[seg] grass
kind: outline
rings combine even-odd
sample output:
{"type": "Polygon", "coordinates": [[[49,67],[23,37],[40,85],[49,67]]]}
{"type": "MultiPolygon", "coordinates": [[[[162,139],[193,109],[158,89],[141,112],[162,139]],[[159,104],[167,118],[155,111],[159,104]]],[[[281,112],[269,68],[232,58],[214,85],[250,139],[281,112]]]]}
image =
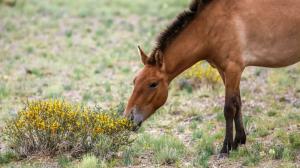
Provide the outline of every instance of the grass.
{"type": "Polygon", "coordinates": [[[266,155],[264,151],[263,150],[263,144],[257,142],[253,144],[252,144],[250,148],[249,149],[243,148],[245,149],[240,149],[236,151],[231,152],[230,157],[233,160],[238,160],[242,159],[242,165],[247,166],[257,166],[261,160],[262,158],[262,157],[266,155]]]}
{"type": "Polygon", "coordinates": [[[10,90],[9,90],[8,86],[7,86],[4,84],[0,84],[0,98],[3,99],[7,97],[8,95],[9,97],[9,94],[10,90]]]}
{"type": "Polygon", "coordinates": [[[189,126],[189,127],[191,130],[195,130],[197,128],[198,122],[196,121],[192,121],[189,126]]]}
{"type": "Polygon", "coordinates": [[[59,166],[63,168],[67,168],[70,167],[71,163],[70,157],[69,159],[68,157],[64,155],[60,155],[57,160],[59,166]]]}
{"type": "Polygon", "coordinates": [[[0,165],[6,164],[12,162],[10,161],[16,160],[17,156],[15,155],[16,154],[10,151],[7,151],[3,153],[0,153],[0,165]]]}
{"type": "Polygon", "coordinates": [[[156,139],[153,139],[152,145],[152,149],[154,152],[154,156],[157,163],[164,164],[172,164],[179,161],[183,158],[185,152],[185,147],[183,143],[176,138],[171,136],[165,135],[161,136],[156,139]]]}
{"type": "Polygon", "coordinates": [[[134,164],[134,158],[140,155],[143,155],[143,152],[146,150],[152,153],[153,157],[154,158],[150,161],[159,165],[173,165],[176,163],[180,163],[182,162],[184,157],[187,152],[186,146],[179,140],[175,137],[170,135],[162,135],[155,137],[153,137],[148,134],[141,134],[136,140],[135,145],[134,143],[132,147],[127,149],[123,154],[124,159],[123,160],[124,164],[128,166],[134,164]]]}
{"type": "Polygon", "coordinates": [[[134,162],[135,152],[133,148],[128,148],[124,151],[123,156],[123,163],[125,166],[129,166],[134,164],[134,162]]]}
{"type": "Polygon", "coordinates": [[[186,128],[182,125],[180,125],[177,127],[177,131],[180,133],[184,133],[185,129],[186,128]]]}
{"type": "Polygon", "coordinates": [[[78,168],[98,168],[99,166],[99,162],[97,158],[98,157],[96,157],[92,155],[85,155],[82,159],[80,163],[78,164],[78,168]]]}
{"type": "Polygon", "coordinates": [[[192,136],[192,140],[194,140],[194,141],[202,138],[203,134],[204,133],[200,130],[198,129],[194,131],[193,130],[192,136]]]}
{"type": "Polygon", "coordinates": [[[193,166],[200,167],[198,166],[205,167],[209,167],[208,162],[209,159],[211,155],[213,155],[215,152],[215,146],[213,144],[214,138],[209,137],[208,138],[206,134],[196,145],[196,157],[193,163],[195,165],[193,166]]]}
{"type": "MultiPolygon", "coordinates": [[[[184,9],[189,2],[185,0],[174,1],[169,0],[151,2],[144,0],[134,1],[128,0],[80,0],[74,1],[62,0],[52,1],[30,0],[19,0],[15,7],[10,7],[0,4],[0,18],[2,25],[0,35],[0,129],[4,127],[4,120],[11,118],[27,99],[42,99],[60,97],[72,102],[82,102],[90,106],[100,105],[104,108],[117,105],[122,101],[124,106],[133,87],[132,80],[141,66],[136,46],[140,45],[149,53],[153,47],[155,37],[175,15],[184,9]]],[[[300,65],[296,64],[287,68],[274,69],[256,68],[247,68],[243,75],[241,85],[241,94],[243,105],[243,115],[246,131],[248,135],[246,146],[241,146],[238,151],[233,151],[228,159],[218,159],[217,155],[222,143],[224,134],[224,117],[223,113],[224,97],[224,87],[220,84],[213,85],[203,82],[198,83],[192,80],[186,80],[185,76],[181,76],[171,83],[167,104],[162,108],[143,125],[131,147],[123,149],[117,157],[111,160],[103,161],[88,155],[86,159],[69,159],[62,157],[51,159],[44,158],[40,159],[30,158],[17,162],[1,151],[2,167],[17,167],[21,164],[28,167],[50,167],[57,164],[63,167],[79,167],[85,162],[92,165],[114,167],[168,166],[173,167],[217,167],[221,165],[225,167],[240,167],[246,165],[254,167],[278,166],[287,167],[295,167],[300,164],[299,159],[300,87],[300,65]]],[[[120,107],[120,114],[124,107],[120,107]]]]}
{"type": "Polygon", "coordinates": [[[289,140],[291,144],[294,149],[300,149],[300,133],[298,132],[294,132],[296,133],[291,133],[289,136],[289,140]]]}
{"type": "Polygon", "coordinates": [[[278,160],[282,162],[287,163],[295,161],[295,157],[297,149],[296,149],[292,146],[293,145],[288,143],[286,144],[279,143],[277,144],[275,143],[270,146],[268,146],[258,142],[255,142],[249,149],[243,148],[242,148],[236,151],[231,152],[230,157],[233,160],[243,160],[243,165],[248,166],[258,166],[260,162],[266,161],[270,159],[274,160],[278,160]]]}

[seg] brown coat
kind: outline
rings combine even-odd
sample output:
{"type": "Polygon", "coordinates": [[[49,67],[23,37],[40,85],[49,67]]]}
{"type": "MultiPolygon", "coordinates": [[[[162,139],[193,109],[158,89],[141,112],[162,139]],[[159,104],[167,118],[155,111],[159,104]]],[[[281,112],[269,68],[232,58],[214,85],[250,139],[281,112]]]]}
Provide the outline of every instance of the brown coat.
{"type": "Polygon", "coordinates": [[[166,102],[169,83],[177,76],[185,70],[200,60],[206,60],[218,70],[223,80],[226,89],[225,96],[224,114],[226,121],[226,130],[223,147],[220,153],[228,153],[232,148],[236,149],[239,144],[245,144],[246,138],[242,120],[240,91],[239,86],[242,73],[247,66],[282,67],[290,65],[300,61],[300,0],[194,0],[188,11],[181,13],[178,17],[159,37],[157,45],[149,58],[140,48],[140,55],[145,66],[138,74],[135,79],[135,85],[133,93],[128,102],[124,115],[129,117],[140,125],[145,120],[166,102]],[[236,133],[235,139],[233,139],[233,122],[235,123],[236,133]]]}

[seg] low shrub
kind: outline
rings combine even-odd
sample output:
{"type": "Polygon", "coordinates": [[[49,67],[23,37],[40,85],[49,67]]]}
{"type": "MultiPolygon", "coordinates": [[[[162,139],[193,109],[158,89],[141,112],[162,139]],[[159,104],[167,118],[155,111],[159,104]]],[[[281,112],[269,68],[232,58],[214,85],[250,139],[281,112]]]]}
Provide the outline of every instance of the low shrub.
{"type": "Polygon", "coordinates": [[[130,143],[129,137],[133,124],[126,119],[118,116],[115,109],[104,110],[99,108],[92,109],[78,104],[73,104],[59,100],[46,100],[44,101],[31,101],[26,103],[24,109],[19,111],[15,117],[6,122],[6,126],[4,129],[4,138],[11,148],[18,154],[25,157],[34,154],[44,154],[49,155],[60,154],[66,152],[71,152],[72,156],[77,157],[85,153],[90,152],[103,158],[111,156],[122,146],[127,145],[130,143]]]}

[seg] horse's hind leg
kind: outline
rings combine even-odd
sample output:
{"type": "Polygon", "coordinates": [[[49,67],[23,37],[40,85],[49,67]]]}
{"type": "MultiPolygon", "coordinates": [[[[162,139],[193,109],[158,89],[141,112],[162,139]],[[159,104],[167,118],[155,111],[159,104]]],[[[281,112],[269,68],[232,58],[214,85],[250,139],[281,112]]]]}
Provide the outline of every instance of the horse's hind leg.
{"type": "MultiPolygon", "coordinates": [[[[226,70],[224,72],[225,80],[225,90],[226,92],[225,99],[224,114],[226,122],[226,130],[225,137],[222,149],[221,148],[221,153],[229,153],[229,152],[232,148],[235,149],[237,148],[237,143],[234,143],[233,138],[233,120],[237,121],[236,123],[238,127],[238,130],[240,130],[241,123],[239,119],[238,114],[240,114],[241,104],[240,96],[240,92],[239,88],[242,71],[243,69],[235,63],[231,63],[231,64],[227,66],[226,70]]],[[[237,141],[241,139],[242,138],[238,138],[243,134],[239,134],[242,132],[237,133],[237,136],[238,135],[236,139],[237,141]]]]}

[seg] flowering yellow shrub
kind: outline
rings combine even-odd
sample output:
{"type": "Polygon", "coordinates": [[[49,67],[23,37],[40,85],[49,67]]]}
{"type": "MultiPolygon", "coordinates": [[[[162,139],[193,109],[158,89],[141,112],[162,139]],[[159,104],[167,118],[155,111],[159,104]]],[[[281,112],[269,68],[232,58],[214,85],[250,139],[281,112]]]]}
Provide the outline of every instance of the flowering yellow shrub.
{"type": "Polygon", "coordinates": [[[184,77],[191,79],[193,78],[201,81],[202,82],[206,82],[210,84],[215,84],[221,82],[222,79],[221,78],[217,70],[212,67],[208,64],[203,62],[198,62],[198,63],[194,65],[184,73],[184,77]]]}
{"type": "Polygon", "coordinates": [[[34,153],[41,152],[49,154],[53,154],[70,151],[77,155],[87,152],[93,152],[97,154],[101,153],[104,158],[107,153],[100,152],[96,150],[102,150],[100,144],[106,145],[111,144],[107,150],[107,152],[112,152],[116,150],[121,146],[129,143],[129,135],[133,125],[127,119],[119,117],[116,113],[114,109],[104,111],[100,109],[95,110],[81,105],[72,104],[61,100],[46,100],[44,101],[34,101],[28,102],[23,110],[19,111],[16,117],[7,122],[7,124],[4,130],[5,136],[12,148],[18,153],[26,156],[34,153]],[[105,143],[99,142],[105,140],[105,143]],[[94,150],[96,146],[98,149],[94,150]]]}

